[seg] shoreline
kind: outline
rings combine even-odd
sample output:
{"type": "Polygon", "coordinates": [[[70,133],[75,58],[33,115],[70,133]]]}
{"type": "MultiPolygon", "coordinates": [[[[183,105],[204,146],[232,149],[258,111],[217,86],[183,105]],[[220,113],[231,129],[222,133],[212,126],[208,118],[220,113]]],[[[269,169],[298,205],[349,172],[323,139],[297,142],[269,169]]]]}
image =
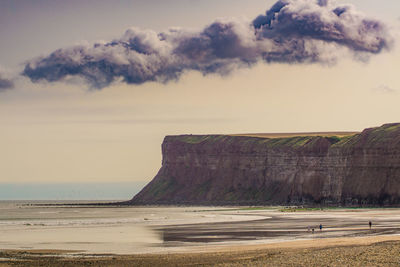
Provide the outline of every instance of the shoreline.
{"type": "Polygon", "coordinates": [[[334,210],[371,209],[400,209],[400,204],[386,204],[382,205],[378,204],[347,204],[349,205],[338,203],[320,205],[315,203],[298,204],[280,203],[266,203],[240,202],[236,203],[228,202],[204,202],[194,203],[190,202],[184,203],[166,203],[162,202],[158,203],[137,203],[132,200],[118,201],[113,202],[109,201],[105,202],[98,201],[92,202],[60,203],[48,203],[52,200],[49,201],[43,201],[43,203],[27,203],[20,204],[19,206],[34,207],[70,207],[83,208],[87,207],[90,208],[94,207],[113,208],[141,208],[186,207],[188,208],[201,207],[235,209],[275,209],[279,208],[289,212],[296,212],[317,210],[326,211],[334,210]]]}

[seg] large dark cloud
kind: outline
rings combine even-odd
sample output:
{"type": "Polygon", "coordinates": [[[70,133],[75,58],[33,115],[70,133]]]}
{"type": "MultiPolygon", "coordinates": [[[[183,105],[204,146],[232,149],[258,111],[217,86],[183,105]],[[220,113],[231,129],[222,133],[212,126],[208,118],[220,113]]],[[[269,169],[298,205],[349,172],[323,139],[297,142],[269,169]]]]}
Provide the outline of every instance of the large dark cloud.
{"type": "Polygon", "coordinates": [[[327,0],[279,0],[264,15],[260,15],[251,22],[245,21],[216,21],[197,33],[177,28],[160,34],[149,30],[130,29],[119,39],[106,43],[97,43],[91,46],[76,46],[58,50],[45,57],[35,59],[27,63],[23,73],[33,81],[46,80],[50,82],[59,81],[71,76],[78,76],[85,79],[93,88],[102,88],[117,80],[121,80],[129,84],[139,84],[149,81],[164,82],[179,78],[184,71],[196,70],[205,74],[210,73],[226,74],[238,67],[249,66],[260,61],[268,62],[297,63],[332,62],[336,59],[337,50],[344,49],[363,56],[377,54],[390,47],[391,39],[384,24],[376,20],[368,18],[349,5],[334,6],[327,0]]]}

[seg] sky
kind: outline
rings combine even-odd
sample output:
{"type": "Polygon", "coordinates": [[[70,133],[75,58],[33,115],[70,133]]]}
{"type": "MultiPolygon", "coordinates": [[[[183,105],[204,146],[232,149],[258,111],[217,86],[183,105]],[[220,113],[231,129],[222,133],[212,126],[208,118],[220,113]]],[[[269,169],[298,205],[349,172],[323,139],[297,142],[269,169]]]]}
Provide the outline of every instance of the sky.
{"type": "Polygon", "coordinates": [[[400,52],[399,48],[400,4],[399,0],[374,0],[320,1],[307,0],[281,1],[285,5],[269,15],[265,13],[278,1],[260,0],[208,0],[132,1],[50,0],[24,1],[2,0],[0,4],[0,183],[32,184],[49,183],[146,183],[154,177],[161,166],[161,144],[165,135],[338,131],[360,131],[365,128],[399,121],[400,107],[400,52]]]}

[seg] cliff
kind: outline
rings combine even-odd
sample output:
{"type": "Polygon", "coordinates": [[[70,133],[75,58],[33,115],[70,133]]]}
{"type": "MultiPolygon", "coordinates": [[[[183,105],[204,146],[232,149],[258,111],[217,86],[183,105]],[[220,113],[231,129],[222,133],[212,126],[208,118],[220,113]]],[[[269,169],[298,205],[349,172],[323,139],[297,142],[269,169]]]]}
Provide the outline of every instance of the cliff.
{"type": "Polygon", "coordinates": [[[400,204],[400,124],[387,124],[380,127],[366,129],[358,134],[343,137],[299,136],[284,138],[262,138],[242,136],[216,135],[197,135],[166,136],[162,145],[163,160],[161,169],[153,180],[128,203],[131,204],[187,204],[198,205],[202,204],[225,205],[293,204],[354,205],[393,205],[400,204]]]}

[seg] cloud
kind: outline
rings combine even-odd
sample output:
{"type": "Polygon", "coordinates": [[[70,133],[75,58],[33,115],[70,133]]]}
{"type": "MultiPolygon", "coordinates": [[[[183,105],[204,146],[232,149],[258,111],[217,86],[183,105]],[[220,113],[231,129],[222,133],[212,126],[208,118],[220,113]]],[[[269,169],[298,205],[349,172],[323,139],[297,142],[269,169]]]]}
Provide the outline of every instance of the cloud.
{"type": "Polygon", "coordinates": [[[3,72],[3,70],[0,66],[0,92],[10,89],[14,88],[14,83],[11,79],[7,78],[7,77],[3,72]]]}
{"type": "Polygon", "coordinates": [[[13,82],[10,80],[3,78],[0,76],[0,92],[8,89],[12,89],[14,86],[13,82]]]}
{"type": "Polygon", "coordinates": [[[149,30],[142,30],[135,28],[128,29],[121,38],[108,42],[91,45],[82,45],[59,49],[47,56],[28,61],[22,73],[34,82],[44,80],[49,82],[62,81],[72,76],[83,78],[92,88],[104,88],[117,80],[130,84],[140,84],[151,81],[164,82],[178,79],[184,71],[196,70],[204,74],[215,73],[224,75],[239,67],[249,67],[260,61],[271,63],[275,62],[292,64],[301,63],[334,63],[337,59],[337,51],[343,49],[350,51],[360,58],[364,58],[390,48],[392,39],[383,23],[369,18],[358,12],[350,5],[333,5],[327,0],[279,0],[262,15],[252,21],[238,20],[217,20],[200,31],[190,31],[183,29],[173,29],[159,33],[149,30]]]}
{"type": "Polygon", "coordinates": [[[385,84],[383,84],[378,86],[374,88],[373,87],[373,91],[380,93],[389,94],[397,93],[398,91],[398,90],[389,86],[385,84]]]}

